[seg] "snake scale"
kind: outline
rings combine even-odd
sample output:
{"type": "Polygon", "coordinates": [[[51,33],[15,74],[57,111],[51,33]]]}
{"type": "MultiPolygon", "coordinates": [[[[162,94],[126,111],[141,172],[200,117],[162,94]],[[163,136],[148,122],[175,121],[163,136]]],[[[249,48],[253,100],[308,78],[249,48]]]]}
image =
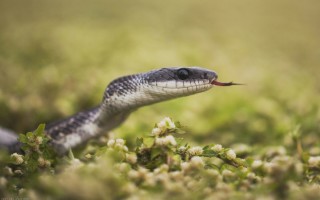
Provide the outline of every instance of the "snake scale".
{"type": "MultiPolygon", "coordinates": [[[[214,71],[198,67],[171,67],[158,69],[143,73],[120,77],[112,81],[107,87],[104,93],[101,104],[89,110],[80,112],[72,116],[47,125],[45,132],[51,138],[50,143],[55,151],[61,155],[66,153],[69,149],[85,143],[90,139],[104,134],[118,126],[128,117],[130,113],[141,107],[155,103],[207,91],[215,85],[222,84],[216,81],[218,77],[214,71]]],[[[19,145],[16,134],[9,130],[0,128],[0,147],[9,149],[10,152],[19,151],[19,145]]]]}

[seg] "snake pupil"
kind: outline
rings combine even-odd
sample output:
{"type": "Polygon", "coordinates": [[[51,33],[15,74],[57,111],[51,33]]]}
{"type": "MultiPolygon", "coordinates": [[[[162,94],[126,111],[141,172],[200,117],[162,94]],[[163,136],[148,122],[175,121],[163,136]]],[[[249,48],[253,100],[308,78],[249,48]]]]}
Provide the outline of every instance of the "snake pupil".
{"type": "Polygon", "coordinates": [[[179,79],[184,80],[188,78],[189,76],[189,71],[187,69],[181,68],[183,69],[179,69],[177,73],[177,74],[179,78],[179,79]]]}

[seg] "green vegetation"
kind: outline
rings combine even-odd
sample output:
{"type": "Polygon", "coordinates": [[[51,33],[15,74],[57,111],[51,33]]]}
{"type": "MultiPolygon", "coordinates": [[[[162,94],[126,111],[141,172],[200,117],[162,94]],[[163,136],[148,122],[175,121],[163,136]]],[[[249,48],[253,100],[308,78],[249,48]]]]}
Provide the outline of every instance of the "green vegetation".
{"type": "Polygon", "coordinates": [[[320,2],[315,0],[304,2],[295,0],[273,1],[197,1],[193,0],[175,1],[56,1],[13,1],[5,0],[0,2],[0,125],[22,133],[36,129],[38,124],[50,122],[96,105],[100,102],[105,86],[113,79],[123,75],[146,71],[166,66],[200,66],[215,70],[219,75],[219,80],[241,82],[247,86],[217,88],[205,93],[166,102],[143,108],[133,113],[123,125],[109,134],[109,140],[102,138],[87,145],[85,149],[76,150],[66,158],[57,158],[50,153],[41,129],[29,135],[32,140],[20,138],[32,154],[20,155],[10,155],[0,152],[0,196],[12,197],[17,195],[34,199],[49,196],[55,198],[149,198],[176,198],[253,199],[259,197],[269,199],[319,199],[320,113],[319,79],[320,75],[320,25],[320,2]],[[170,116],[186,126],[181,129],[187,132],[181,135],[177,128],[160,136],[149,136],[152,123],[162,120],[166,116],[170,116]],[[228,149],[235,152],[236,161],[227,156],[228,149]],[[196,152],[201,152],[202,148],[202,154],[190,156],[187,152],[192,149],[196,152]],[[43,138],[43,143],[37,144],[37,137],[43,138]],[[165,147],[155,145],[156,141],[164,143],[165,147]],[[38,146],[40,151],[35,153],[31,149],[38,146]],[[220,149],[221,153],[213,152],[212,147],[220,149]],[[185,153],[178,150],[185,146],[185,153]],[[113,142],[112,138],[124,138],[113,142]]]}
{"type": "Polygon", "coordinates": [[[43,125],[34,132],[19,136],[24,145],[25,157],[16,153],[11,155],[11,166],[7,162],[1,174],[0,191],[6,195],[10,195],[40,199],[48,198],[107,199],[129,198],[148,199],[157,196],[157,198],[191,199],[232,198],[251,199],[267,195],[271,198],[310,199],[320,198],[319,187],[320,156],[312,156],[308,153],[303,151],[300,146],[300,139],[296,131],[292,135],[292,146],[285,148],[281,146],[263,149],[263,152],[253,153],[249,146],[243,145],[235,149],[223,148],[220,144],[201,146],[189,146],[180,136],[184,132],[180,130],[180,123],[175,123],[168,116],[155,125],[149,137],[137,138],[135,146],[129,149],[124,139],[109,139],[103,147],[92,147],[83,152],[79,159],[75,158],[71,150],[68,157],[57,159],[54,155],[42,152],[48,152],[51,148],[44,142],[48,139],[43,133],[43,125]],[[55,160],[52,169],[50,159],[55,160]]]}

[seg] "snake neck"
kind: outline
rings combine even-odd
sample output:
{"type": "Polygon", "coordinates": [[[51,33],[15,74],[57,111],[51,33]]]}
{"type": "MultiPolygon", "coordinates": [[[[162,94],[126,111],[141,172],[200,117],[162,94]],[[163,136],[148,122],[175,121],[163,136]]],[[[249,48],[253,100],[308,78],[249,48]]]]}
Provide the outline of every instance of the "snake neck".
{"type": "Polygon", "coordinates": [[[82,112],[76,114],[70,117],[54,123],[48,125],[46,129],[47,135],[51,138],[50,143],[56,152],[61,155],[66,153],[70,149],[86,142],[90,139],[101,136],[114,128],[118,126],[126,119],[130,112],[120,112],[114,115],[110,115],[102,109],[101,105],[92,109],[82,112]]]}
{"type": "Polygon", "coordinates": [[[58,154],[64,154],[70,149],[86,142],[90,139],[104,134],[121,124],[128,116],[134,110],[141,106],[135,101],[130,101],[130,95],[136,96],[139,92],[139,85],[141,78],[138,74],[133,76],[123,77],[112,82],[108,86],[105,91],[102,103],[98,106],[92,109],[78,113],[70,117],[48,125],[45,132],[51,137],[51,144],[58,154]]]}

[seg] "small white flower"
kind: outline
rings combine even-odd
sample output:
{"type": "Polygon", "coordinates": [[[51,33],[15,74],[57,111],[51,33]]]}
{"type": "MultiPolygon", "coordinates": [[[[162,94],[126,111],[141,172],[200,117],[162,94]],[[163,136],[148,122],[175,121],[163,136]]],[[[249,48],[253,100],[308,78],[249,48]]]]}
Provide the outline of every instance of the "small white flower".
{"type": "Polygon", "coordinates": [[[176,146],[177,144],[175,138],[171,135],[169,135],[165,137],[169,142],[171,145],[176,146]]]}
{"type": "Polygon", "coordinates": [[[221,144],[217,144],[215,145],[210,149],[214,151],[214,152],[218,152],[218,153],[222,151],[222,149],[223,149],[221,144]]]}
{"type": "Polygon", "coordinates": [[[304,167],[303,164],[298,162],[299,163],[295,163],[294,166],[295,172],[300,175],[302,175],[304,171],[304,167]]]}
{"type": "Polygon", "coordinates": [[[10,154],[12,155],[10,156],[13,162],[13,164],[18,165],[22,164],[24,162],[23,155],[21,155],[17,153],[12,153],[14,154],[10,154]]]}
{"type": "Polygon", "coordinates": [[[156,183],[160,183],[166,187],[168,186],[167,183],[168,185],[171,181],[171,180],[168,173],[158,173],[154,175],[153,179],[154,179],[156,183]]]}
{"type": "Polygon", "coordinates": [[[107,143],[108,148],[109,147],[113,147],[115,143],[115,140],[114,139],[110,139],[107,143]]]}
{"type": "Polygon", "coordinates": [[[123,151],[127,152],[128,151],[128,147],[125,144],[125,140],[121,139],[111,139],[107,142],[107,146],[111,148],[115,148],[113,149],[123,151]]]}
{"type": "Polygon", "coordinates": [[[155,168],[153,172],[156,174],[157,174],[161,173],[161,169],[160,168],[156,168],[156,170],[155,168]]]}
{"type": "Polygon", "coordinates": [[[187,171],[190,167],[190,163],[186,162],[182,162],[180,165],[182,171],[187,171]]]}
{"type": "Polygon", "coordinates": [[[6,186],[8,181],[7,180],[5,177],[0,177],[0,187],[5,187],[6,186]]]}
{"type": "Polygon", "coordinates": [[[170,167],[166,164],[162,164],[159,168],[160,168],[160,170],[164,172],[168,172],[169,168],[170,167]]]}
{"type": "Polygon", "coordinates": [[[184,146],[180,146],[178,149],[179,152],[185,152],[186,151],[186,147],[184,146]]]}
{"type": "MultiPolygon", "coordinates": [[[[125,184],[123,188],[124,188],[124,190],[130,194],[131,194],[131,198],[135,192],[136,192],[137,188],[135,184],[130,182],[126,184],[125,184]]],[[[138,197],[134,197],[130,199],[133,199],[131,200],[138,199],[138,197]]]]}
{"type": "Polygon", "coordinates": [[[171,119],[172,118],[166,117],[165,116],[164,121],[165,121],[168,128],[171,129],[177,128],[176,127],[174,123],[171,119]]]}
{"type": "Polygon", "coordinates": [[[171,121],[169,124],[169,128],[171,129],[175,129],[176,127],[175,123],[171,121]]]}
{"type": "Polygon", "coordinates": [[[44,166],[46,167],[50,167],[51,166],[51,162],[49,160],[45,160],[44,166]]]}
{"type": "Polygon", "coordinates": [[[38,160],[38,164],[40,167],[44,167],[45,165],[45,159],[43,157],[39,157],[38,160]]]}
{"type": "Polygon", "coordinates": [[[24,175],[23,174],[22,170],[16,170],[15,169],[14,174],[20,175],[24,175]]]}
{"type": "Polygon", "coordinates": [[[132,179],[136,179],[139,178],[139,172],[135,170],[130,170],[128,173],[128,177],[132,179]]]}
{"type": "Polygon", "coordinates": [[[91,159],[93,156],[89,153],[85,155],[86,160],[87,159],[91,159]]]}
{"type": "Polygon", "coordinates": [[[191,190],[195,188],[196,188],[197,184],[197,181],[193,180],[189,181],[188,181],[186,185],[187,188],[191,190]]]}
{"type": "Polygon", "coordinates": [[[207,175],[211,178],[213,178],[213,180],[217,180],[221,179],[221,176],[218,170],[212,169],[207,169],[206,171],[207,175]]]}
{"type": "Polygon", "coordinates": [[[122,150],[126,152],[128,152],[129,151],[127,146],[125,145],[123,145],[122,150]]]}
{"type": "Polygon", "coordinates": [[[155,169],[154,168],[154,173],[157,174],[165,172],[168,172],[169,168],[170,167],[166,164],[162,164],[161,166],[155,169]]]}
{"type": "Polygon", "coordinates": [[[119,171],[125,173],[123,172],[128,172],[130,169],[130,165],[127,163],[121,163],[116,165],[119,170],[119,171]]]}
{"type": "Polygon", "coordinates": [[[279,155],[285,155],[287,151],[286,150],[284,147],[281,146],[279,147],[277,153],[278,151],[279,155]]]}
{"type": "Polygon", "coordinates": [[[247,174],[247,178],[251,179],[255,179],[256,176],[255,173],[251,172],[247,174]]]}
{"type": "Polygon", "coordinates": [[[140,176],[145,176],[148,172],[149,174],[149,170],[143,167],[139,167],[138,172],[142,175],[140,176]]]}
{"type": "Polygon", "coordinates": [[[204,163],[201,157],[197,156],[195,156],[191,158],[190,161],[191,165],[195,167],[200,167],[204,166],[204,163]]]}
{"type": "Polygon", "coordinates": [[[169,135],[165,137],[157,138],[155,140],[155,144],[159,146],[165,146],[170,144],[174,146],[178,145],[177,144],[174,137],[171,135],[169,135]]]}
{"type": "Polygon", "coordinates": [[[163,120],[161,121],[157,124],[157,127],[163,131],[165,131],[167,129],[166,122],[163,120]]]}
{"type": "Polygon", "coordinates": [[[149,172],[150,173],[145,174],[144,180],[146,185],[151,186],[152,187],[156,185],[156,182],[153,176],[153,173],[149,172]]]}
{"type": "Polygon", "coordinates": [[[248,173],[249,172],[248,168],[244,167],[240,167],[240,171],[243,173],[248,173]]]}
{"type": "Polygon", "coordinates": [[[137,158],[136,154],[127,154],[126,158],[127,162],[131,164],[135,164],[137,162],[137,158]]]}
{"type": "Polygon", "coordinates": [[[39,136],[38,137],[37,136],[35,140],[37,144],[42,144],[43,140],[43,138],[39,136]]]}
{"type": "Polygon", "coordinates": [[[177,181],[182,180],[183,176],[184,175],[180,172],[182,171],[172,171],[174,172],[170,172],[170,175],[173,179],[177,181]]]}
{"type": "Polygon", "coordinates": [[[188,148],[188,152],[191,156],[200,155],[203,153],[203,149],[201,147],[197,146],[193,147],[192,146],[189,150],[188,148]]]}
{"type": "Polygon", "coordinates": [[[122,150],[123,149],[123,145],[122,144],[116,143],[114,146],[114,148],[118,150],[122,150]]]}
{"type": "Polygon", "coordinates": [[[227,169],[224,169],[222,172],[222,176],[226,178],[230,178],[234,177],[235,174],[231,171],[227,169]]]}
{"type": "Polygon", "coordinates": [[[19,195],[25,195],[26,191],[26,189],[22,188],[18,191],[19,195]]]}
{"type": "Polygon", "coordinates": [[[256,169],[262,166],[262,164],[263,164],[261,160],[254,160],[251,166],[253,169],[256,169]]]}
{"type": "Polygon", "coordinates": [[[11,168],[7,166],[4,168],[4,173],[7,175],[12,176],[13,174],[12,168],[11,168]]]}
{"type": "Polygon", "coordinates": [[[164,131],[168,129],[174,129],[176,128],[175,123],[170,119],[172,118],[166,117],[163,119],[158,123],[157,122],[157,127],[162,131],[164,131]]]}
{"type": "Polygon", "coordinates": [[[270,174],[274,169],[276,166],[276,164],[269,162],[265,162],[263,165],[264,170],[268,173],[270,174]]]}
{"type": "Polygon", "coordinates": [[[311,156],[308,161],[309,165],[312,167],[319,167],[320,165],[320,156],[314,156],[316,157],[312,156],[311,156]]]}
{"type": "Polygon", "coordinates": [[[126,142],[122,139],[116,139],[115,143],[116,142],[118,144],[124,145],[125,143],[126,142]]]}
{"type": "Polygon", "coordinates": [[[168,144],[166,138],[156,138],[155,140],[155,144],[158,146],[166,146],[168,144]]]}
{"type": "Polygon", "coordinates": [[[236,153],[231,149],[226,152],[226,157],[230,160],[234,160],[236,157],[236,153]]]}
{"type": "Polygon", "coordinates": [[[152,133],[151,133],[153,136],[157,136],[161,135],[161,131],[162,132],[160,128],[156,127],[152,129],[152,133]]]}

